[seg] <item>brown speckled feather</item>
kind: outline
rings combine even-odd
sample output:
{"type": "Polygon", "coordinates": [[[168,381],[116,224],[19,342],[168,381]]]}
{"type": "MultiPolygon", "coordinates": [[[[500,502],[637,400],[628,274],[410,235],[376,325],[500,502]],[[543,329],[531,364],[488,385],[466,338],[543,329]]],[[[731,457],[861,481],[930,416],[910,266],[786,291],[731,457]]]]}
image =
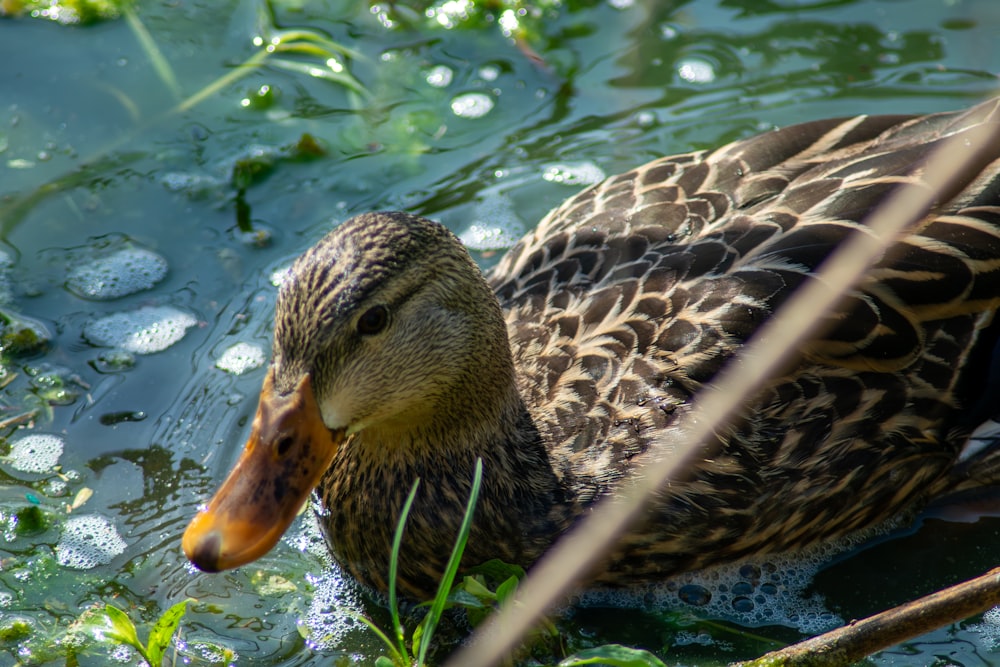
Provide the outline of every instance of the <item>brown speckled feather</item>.
{"type": "MultiPolygon", "coordinates": [[[[650,456],[670,457],[692,398],[831,252],[898,183],[920,181],[922,161],[941,140],[978,124],[1000,122],[1000,99],[961,112],[920,117],[863,117],[806,123],[705,152],[663,158],[589,188],[557,207],[485,277],[455,237],[438,224],[402,213],[365,214],[342,224],[296,262],[279,293],[271,374],[279,394],[311,385],[325,427],[347,435],[319,487],[321,521],[336,559],[361,581],[385,590],[392,536],[404,500],[416,478],[422,479],[403,543],[399,585],[413,598],[432,595],[461,521],[476,459],[484,460],[484,482],[464,563],[472,564],[496,557],[528,566],[597,501],[634,479],[650,456]]],[[[826,314],[826,332],[803,350],[802,360],[769,383],[746,407],[739,421],[718,434],[718,454],[702,460],[656,497],[645,522],[627,535],[597,580],[611,585],[645,581],[758,553],[795,549],[873,526],[942,493],[1000,480],[991,450],[963,460],[959,452],[977,418],[991,415],[997,396],[984,393],[997,336],[992,316],[1000,303],[1000,150],[982,175],[888,250],[839,311],[826,314]]]]}
{"type": "MultiPolygon", "coordinates": [[[[554,210],[494,268],[489,278],[505,310],[520,389],[553,456],[589,498],[627,477],[650,448],[669,448],[673,428],[691,398],[846,235],[863,225],[864,217],[896,183],[919,178],[920,163],[941,138],[981,121],[1000,122],[1000,105],[995,100],[965,113],[918,117],[866,117],[806,123],[707,152],[663,158],[589,188],[554,210]]],[[[672,485],[649,522],[631,541],[649,548],[623,548],[622,560],[601,578],[617,582],[623,569],[639,576],[709,564],[749,553],[794,548],[868,527],[958,483],[949,474],[968,431],[956,410],[974,399],[961,395],[964,367],[1000,301],[1000,165],[996,162],[953,203],[896,245],[864,280],[841,311],[827,315],[831,327],[807,350],[802,364],[770,384],[725,442],[721,454],[685,483],[672,485]]]]}

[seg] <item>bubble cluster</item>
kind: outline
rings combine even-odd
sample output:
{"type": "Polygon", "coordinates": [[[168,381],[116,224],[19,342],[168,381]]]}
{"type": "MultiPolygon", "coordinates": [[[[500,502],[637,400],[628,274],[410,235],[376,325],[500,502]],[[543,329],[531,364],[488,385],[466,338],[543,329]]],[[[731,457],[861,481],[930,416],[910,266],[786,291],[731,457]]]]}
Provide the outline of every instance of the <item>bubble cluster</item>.
{"type": "Polygon", "coordinates": [[[0,303],[6,303],[12,301],[12,280],[11,273],[14,263],[13,259],[9,253],[0,248],[0,303]]]}
{"type": "Polygon", "coordinates": [[[680,61],[677,66],[677,72],[680,78],[689,83],[710,83],[716,79],[715,69],[711,63],[700,59],[689,58],[680,61]]]}
{"type": "Polygon", "coordinates": [[[560,163],[548,166],[542,175],[543,179],[550,182],[574,186],[590,185],[601,181],[606,178],[604,171],[593,162],[584,161],[575,163],[560,163]]]}
{"type": "Polygon", "coordinates": [[[12,467],[22,472],[37,473],[49,472],[57,463],[64,450],[64,441],[56,435],[35,433],[28,435],[19,439],[13,443],[9,456],[12,467]]]}
{"type": "Polygon", "coordinates": [[[126,247],[105,256],[92,259],[70,271],[66,285],[71,292],[83,298],[98,300],[106,300],[118,298],[140,291],[149,289],[165,278],[167,271],[167,261],[156,253],[142,248],[126,247]]]}
{"type": "Polygon", "coordinates": [[[430,69],[426,75],[426,82],[433,87],[438,88],[443,88],[448,86],[452,82],[454,73],[451,68],[444,65],[437,65],[430,69]]]}
{"type": "Polygon", "coordinates": [[[84,570],[109,563],[114,558],[124,552],[127,545],[112,523],[106,518],[96,515],[80,515],[71,517],[64,523],[62,536],[56,546],[56,555],[59,563],[67,567],[84,570]]]}
{"type": "Polygon", "coordinates": [[[763,556],[696,572],[681,574],[662,583],[622,590],[596,590],[583,593],[577,602],[583,607],[639,607],[657,610],[696,610],[701,617],[729,620],[748,627],[779,625],[794,628],[805,634],[818,634],[842,624],[843,620],[826,608],[822,596],[807,591],[814,577],[835,555],[852,548],[859,539],[846,539],[839,542],[822,544],[804,552],[763,556]]]}
{"type": "Polygon", "coordinates": [[[353,631],[363,630],[365,626],[350,612],[358,612],[364,608],[356,585],[348,579],[337,568],[325,571],[322,575],[307,575],[306,580],[314,590],[302,622],[308,630],[309,644],[315,650],[333,650],[342,645],[344,636],[353,631]]]}
{"type": "Polygon", "coordinates": [[[144,307],[133,311],[116,313],[88,322],[84,327],[83,333],[85,338],[94,345],[116,348],[136,354],[148,354],[165,350],[183,338],[188,328],[197,324],[197,320],[190,314],[175,308],[166,306],[144,307]]]}
{"type": "Polygon", "coordinates": [[[510,229],[502,225],[487,225],[473,223],[461,234],[460,239],[465,246],[472,250],[481,251],[487,251],[504,249],[513,245],[518,238],[517,234],[512,234],[510,229]]]}
{"type": "Polygon", "coordinates": [[[303,627],[308,631],[308,643],[315,650],[333,650],[342,645],[344,637],[350,632],[366,628],[357,618],[363,614],[364,607],[358,585],[351,579],[343,574],[338,566],[333,562],[313,511],[308,513],[301,522],[302,530],[285,538],[293,547],[313,555],[323,563],[323,567],[317,569],[318,575],[306,574],[306,580],[313,592],[302,622],[303,627]]]}
{"type": "Polygon", "coordinates": [[[291,275],[291,265],[287,265],[279,268],[272,272],[269,277],[269,281],[273,287],[280,287],[291,275]]]}
{"type": "Polygon", "coordinates": [[[467,93],[456,96],[451,103],[451,108],[454,114],[460,117],[473,119],[482,117],[491,111],[494,105],[493,99],[487,95],[482,93],[467,93]]]}
{"type": "Polygon", "coordinates": [[[517,216],[514,206],[509,197],[494,194],[486,196],[476,207],[474,214],[474,221],[460,235],[460,240],[469,249],[482,252],[505,249],[514,245],[524,232],[524,226],[517,216]]]}
{"type": "Polygon", "coordinates": [[[206,175],[180,172],[170,172],[163,175],[160,180],[162,185],[167,189],[174,192],[183,192],[193,198],[203,197],[225,186],[226,182],[221,179],[206,175]]]}
{"type": "Polygon", "coordinates": [[[240,342],[226,349],[216,362],[216,367],[224,371],[237,375],[241,375],[246,372],[261,367],[265,361],[264,351],[258,346],[243,342],[240,342]]]}
{"type": "Polygon", "coordinates": [[[1000,605],[987,611],[983,614],[981,623],[967,624],[964,628],[980,636],[983,643],[989,651],[997,651],[1000,647],[1000,605]]]}

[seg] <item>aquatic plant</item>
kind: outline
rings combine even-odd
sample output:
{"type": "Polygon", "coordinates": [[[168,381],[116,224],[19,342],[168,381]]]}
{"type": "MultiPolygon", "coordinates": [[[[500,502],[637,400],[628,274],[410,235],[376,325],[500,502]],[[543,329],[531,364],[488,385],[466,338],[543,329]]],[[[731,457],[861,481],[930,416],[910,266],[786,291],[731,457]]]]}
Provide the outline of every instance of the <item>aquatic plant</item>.
{"type": "Polygon", "coordinates": [[[420,485],[419,477],[414,483],[404,505],[395,530],[390,563],[388,596],[393,629],[386,633],[370,620],[362,616],[357,617],[379,636],[388,649],[388,656],[381,656],[376,661],[376,667],[408,667],[412,665],[425,665],[435,630],[445,610],[454,604],[454,599],[449,596],[470,532],[473,513],[477,502],[482,480],[482,463],[480,459],[476,465],[471,491],[461,526],[444,573],[428,612],[413,630],[408,643],[405,629],[401,621],[399,602],[396,589],[396,584],[399,562],[399,554],[406,521],[420,485]]]}
{"type": "Polygon", "coordinates": [[[157,667],[162,664],[167,649],[186,611],[188,604],[193,601],[189,597],[173,605],[162,613],[151,629],[146,644],[139,639],[136,626],[126,613],[112,604],[106,604],[103,609],[92,613],[89,617],[82,618],[83,624],[98,641],[111,641],[131,646],[152,667],[157,667]]]}
{"type": "MultiPolygon", "coordinates": [[[[399,554],[407,518],[419,488],[420,480],[415,481],[404,505],[394,533],[389,572],[389,601],[392,629],[386,632],[364,616],[356,616],[381,639],[389,654],[381,656],[375,662],[376,667],[425,667],[436,629],[445,611],[454,608],[466,609],[471,624],[478,625],[495,607],[518,604],[514,598],[519,581],[525,574],[522,568],[497,561],[491,561],[475,568],[458,583],[453,586],[467,542],[482,480],[482,460],[476,464],[472,486],[461,526],[444,573],[433,600],[419,606],[430,608],[407,638],[401,618],[395,580],[399,569],[399,554]],[[493,591],[485,583],[486,575],[503,580],[493,591]]],[[[612,644],[584,650],[561,661],[557,667],[574,667],[594,664],[609,665],[613,667],[664,667],[664,663],[650,652],[616,644],[612,644]]],[[[548,635],[556,636],[558,631],[549,623],[543,620],[541,625],[548,635]]]]}

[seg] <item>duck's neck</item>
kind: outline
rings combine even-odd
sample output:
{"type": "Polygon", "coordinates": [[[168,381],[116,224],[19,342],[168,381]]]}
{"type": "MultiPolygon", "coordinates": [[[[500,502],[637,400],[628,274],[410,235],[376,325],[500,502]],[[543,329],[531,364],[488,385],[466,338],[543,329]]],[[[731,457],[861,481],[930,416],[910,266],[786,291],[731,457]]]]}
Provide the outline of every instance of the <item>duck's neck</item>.
{"type": "Polygon", "coordinates": [[[513,364],[507,351],[506,363],[497,359],[471,371],[475,377],[461,378],[453,390],[436,396],[432,413],[410,421],[398,420],[361,430],[338,454],[322,486],[328,539],[335,555],[360,581],[385,589],[391,541],[405,499],[417,478],[421,480],[419,490],[408,520],[400,566],[401,589],[418,598],[432,592],[449,555],[469,498],[477,459],[483,461],[483,479],[471,535],[463,562],[468,566],[496,558],[526,566],[535,560],[558,532],[566,529],[566,494],[515,385],[513,364]]]}

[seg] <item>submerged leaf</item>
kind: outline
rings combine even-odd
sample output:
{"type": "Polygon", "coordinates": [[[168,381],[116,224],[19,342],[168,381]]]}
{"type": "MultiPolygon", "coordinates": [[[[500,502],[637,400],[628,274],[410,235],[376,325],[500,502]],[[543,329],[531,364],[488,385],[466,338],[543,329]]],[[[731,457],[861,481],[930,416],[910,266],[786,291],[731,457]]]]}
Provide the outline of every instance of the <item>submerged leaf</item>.
{"type": "Polygon", "coordinates": [[[558,667],[576,667],[582,665],[607,665],[613,667],[666,667],[662,661],[650,652],[616,644],[607,645],[585,650],[565,659],[559,663],[558,667]]]}
{"type": "Polygon", "coordinates": [[[107,604],[104,610],[106,624],[94,627],[104,638],[129,645],[144,653],[144,648],[138,637],[135,626],[127,614],[113,605],[107,604]]]}

